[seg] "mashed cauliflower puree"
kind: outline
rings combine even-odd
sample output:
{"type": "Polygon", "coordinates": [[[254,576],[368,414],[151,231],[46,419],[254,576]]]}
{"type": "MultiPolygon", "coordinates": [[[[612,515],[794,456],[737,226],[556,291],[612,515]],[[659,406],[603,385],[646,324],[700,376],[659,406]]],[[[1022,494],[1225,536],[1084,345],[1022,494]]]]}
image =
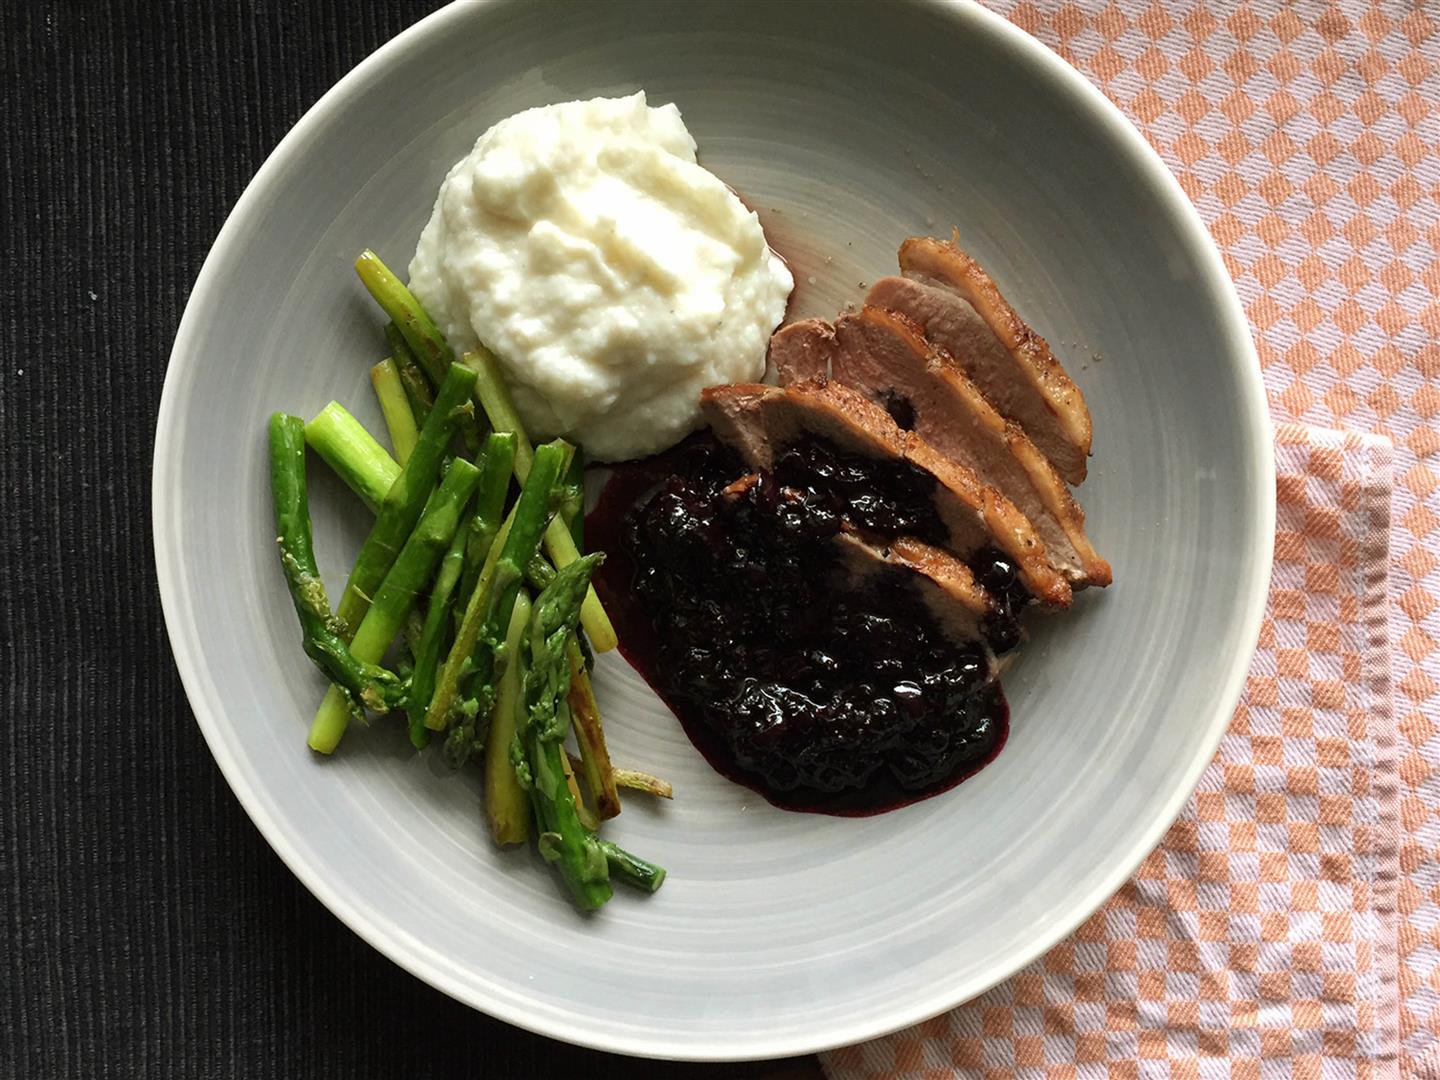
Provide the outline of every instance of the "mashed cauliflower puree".
{"type": "Polygon", "coordinates": [[[761,378],[769,335],[781,320],[794,280],[782,261],[770,252],[758,219],[717,177],[696,163],[695,144],[674,104],[650,109],[642,92],[626,98],[576,101],[528,110],[495,124],[447,174],[409,270],[411,287],[458,351],[484,343],[502,362],[526,426],[533,437],[565,435],[602,461],[628,459],[663,450],[699,426],[698,393],[706,386],[761,378]]]}

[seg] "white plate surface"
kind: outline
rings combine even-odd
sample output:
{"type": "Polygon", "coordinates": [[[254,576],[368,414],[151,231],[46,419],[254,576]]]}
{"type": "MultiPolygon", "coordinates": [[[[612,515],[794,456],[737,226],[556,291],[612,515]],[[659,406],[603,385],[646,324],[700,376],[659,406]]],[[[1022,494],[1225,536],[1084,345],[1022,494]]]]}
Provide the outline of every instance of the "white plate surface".
{"type": "MultiPolygon", "coordinates": [[[[1261,381],[1243,317],[1219,258],[1180,189],[1132,127],[1082,78],[1029,38],[979,7],[924,4],[512,4],[456,4],[415,26],[346,76],[288,135],[246,190],[206,261],[177,336],[160,413],[154,473],[154,529],[161,589],[172,645],[196,716],[227,779],[259,828],[302,881],[358,934],[421,978],[493,1015],[558,1038],[617,1051],[673,1058],[741,1059],[803,1052],[867,1038],[932,1015],[989,987],[1044,951],[1100,905],[1162,836],[1211,756],[1240,690],[1263,610],[1273,528],[1273,467],[1261,381]],[[681,106],[708,165],[749,199],[800,281],[796,314],[831,314],[892,267],[901,237],[959,226],[965,241],[1067,363],[1091,404],[1097,433],[1091,478],[1081,492],[1096,543],[1115,565],[1114,588],[1082,595],[1066,617],[1043,621],[1006,683],[1014,717],[1009,745],[995,763],[951,793],[891,814],[856,821],[782,812],[714,774],[623,660],[603,656],[596,681],[616,760],[673,778],[674,804],[633,799],[609,829],[618,841],[670,868],[667,885],[652,899],[622,892],[598,917],[579,917],[532,853],[495,851],[482,830],[475,777],[450,775],[385,721],[350,733],[333,761],[310,756],[303,735],[323,686],[303,656],[274,552],[264,451],[264,418],[278,408],[309,416],[335,397],[378,426],[365,372],[382,351],[378,319],[348,267],[365,245],[404,268],[443,174],[487,125],[525,106],[638,89],[681,106]]],[[[336,591],[367,524],[364,512],[319,466],[311,471],[321,566],[336,591]]]]}

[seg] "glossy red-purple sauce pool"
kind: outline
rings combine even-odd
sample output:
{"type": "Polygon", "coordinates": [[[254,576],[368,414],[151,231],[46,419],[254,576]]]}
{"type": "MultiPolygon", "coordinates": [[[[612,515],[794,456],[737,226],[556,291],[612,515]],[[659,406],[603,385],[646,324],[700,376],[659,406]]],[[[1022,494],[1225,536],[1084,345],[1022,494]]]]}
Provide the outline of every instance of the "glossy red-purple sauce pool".
{"type": "Polygon", "coordinates": [[[867,816],[917,802],[952,788],[993,760],[1003,747],[1008,731],[1008,709],[997,684],[986,695],[983,718],[993,740],[982,757],[967,761],[933,783],[911,789],[900,786],[886,769],[879,769],[860,787],[830,794],[804,786],[778,791],[759,776],[739,765],[726,742],[683,695],[669,692],[659,660],[660,649],[655,626],[634,589],[636,565],[622,540],[624,519],[639,503],[676,472],[677,455],[696,443],[694,439],[669,453],[615,468],[596,506],[586,518],[586,547],[607,553],[594,583],[613,621],[620,643],[620,652],[673,712],[691,741],[713,767],[724,776],[759,793],[771,803],[785,809],[841,816],[867,816]]]}

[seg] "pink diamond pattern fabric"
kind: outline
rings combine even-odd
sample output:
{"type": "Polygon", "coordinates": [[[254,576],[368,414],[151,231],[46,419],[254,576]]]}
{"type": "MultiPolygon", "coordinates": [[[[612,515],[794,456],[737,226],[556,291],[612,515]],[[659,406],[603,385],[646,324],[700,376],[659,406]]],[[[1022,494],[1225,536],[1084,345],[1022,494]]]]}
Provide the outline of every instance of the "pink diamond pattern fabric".
{"type": "Polygon", "coordinates": [[[1392,452],[1387,438],[1284,425],[1277,432],[1278,503],[1275,572],[1260,641],[1244,697],[1216,756],[1185,812],[1127,885],[1069,939],[1012,979],[950,1013],[887,1038],[830,1053],[822,1061],[833,1080],[915,1080],[945,1077],[1249,1077],[1394,1076],[1398,1052],[1397,941],[1400,851],[1397,725],[1391,706],[1389,600],[1392,452]]]}
{"type": "MultiPolygon", "coordinates": [[[[825,1058],[831,1076],[1017,1075],[1038,1069],[1058,1075],[1292,1075],[1335,1062],[1339,1075],[1372,1075],[1393,1065],[1405,1076],[1440,1077],[1440,474],[1440,121],[1440,7],[1422,2],[1251,3],[991,1],[990,6],[1064,56],[1114,101],[1155,147],[1192,199],[1220,248],[1248,313],[1281,438],[1300,439],[1298,424],[1383,436],[1394,442],[1388,619],[1395,745],[1387,750],[1379,715],[1358,716],[1353,651],[1325,652],[1318,643],[1362,632],[1349,620],[1366,595],[1356,567],[1309,562],[1310,530],[1296,525],[1284,478],[1271,617],[1245,702],[1186,819],[1111,905],[1044,962],[968,1007],[905,1035],[825,1058]],[[1398,827],[1393,934],[1375,904],[1389,886],[1375,865],[1380,839],[1355,824],[1349,849],[1323,814],[1340,812],[1328,785],[1348,768],[1356,777],[1349,813],[1381,813],[1381,792],[1394,785],[1398,827]],[[1393,956],[1398,1002],[1382,1017],[1385,956],[1393,956]],[[1335,888],[1357,890],[1348,911],[1334,910],[1335,888]],[[1294,703],[1306,686],[1319,696],[1307,705],[1294,703]]],[[[1326,481],[1296,459],[1280,447],[1316,521],[1362,544],[1356,508],[1316,501],[1326,481]]],[[[1343,474],[1380,465],[1373,445],[1331,445],[1317,433],[1318,448],[1337,453],[1343,474]]]]}

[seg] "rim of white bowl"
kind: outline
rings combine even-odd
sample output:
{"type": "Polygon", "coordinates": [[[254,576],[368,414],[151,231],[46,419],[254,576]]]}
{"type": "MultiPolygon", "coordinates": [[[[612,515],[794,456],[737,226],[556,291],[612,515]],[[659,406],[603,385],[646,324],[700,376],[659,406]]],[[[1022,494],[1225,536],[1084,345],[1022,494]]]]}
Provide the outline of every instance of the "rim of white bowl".
{"type": "MultiPolygon", "coordinates": [[[[225,721],[204,692],[203,667],[185,635],[170,634],[173,655],[196,720],[224,777],[257,829],[300,881],[328,909],[377,951],[436,989],[500,1020],[542,1035],[599,1050],[674,1060],[727,1061],[775,1058],[814,1053],[879,1037],[928,1019],[981,994],[1049,951],[1111,897],[1158,844],[1182,809],[1214,755],[1241,694],[1259,634],[1271,572],[1275,521],[1274,460],[1268,409],[1259,363],[1243,310],[1217,248],[1181,186],[1146,140],[1112,102],[1077,70],[1036,39],[972,0],[940,0],[936,8],[1024,53],[1039,75],[1082,104],[1118,139],[1151,181],[1199,261],[1198,271],[1222,298],[1218,312],[1233,356],[1238,356],[1243,418],[1258,447],[1252,462],[1260,481],[1251,506],[1251,580],[1246,583],[1240,645],[1213,701],[1202,753],[1189,762],[1162,810],[1094,888],[1072,900],[1067,916],[1055,920],[1004,961],[965,981],[937,986],[917,1004],[749,1042],[740,1034],[699,1039],[689,1035],[664,1039],[618,1036],[599,1024],[540,1020],[431,966],[406,938],[371,920],[295,851],[219,735],[225,721]]],[[[365,58],[320,98],[287,133],[258,170],[228,216],[202,266],[179,327],[164,380],[152,469],[152,527],[160,596],[167,628],[175,626],[190,598],[176,569],[183,555],[163,525],[171,516],[172,466],[182,390],[198,333],[194,313],[211,303],[217,275],[249,218],[266,204],[270,187],[305,144],[309,130],[323,122],[346,98],[475,4],[457,0],[420,20],[365,58]]]]}

